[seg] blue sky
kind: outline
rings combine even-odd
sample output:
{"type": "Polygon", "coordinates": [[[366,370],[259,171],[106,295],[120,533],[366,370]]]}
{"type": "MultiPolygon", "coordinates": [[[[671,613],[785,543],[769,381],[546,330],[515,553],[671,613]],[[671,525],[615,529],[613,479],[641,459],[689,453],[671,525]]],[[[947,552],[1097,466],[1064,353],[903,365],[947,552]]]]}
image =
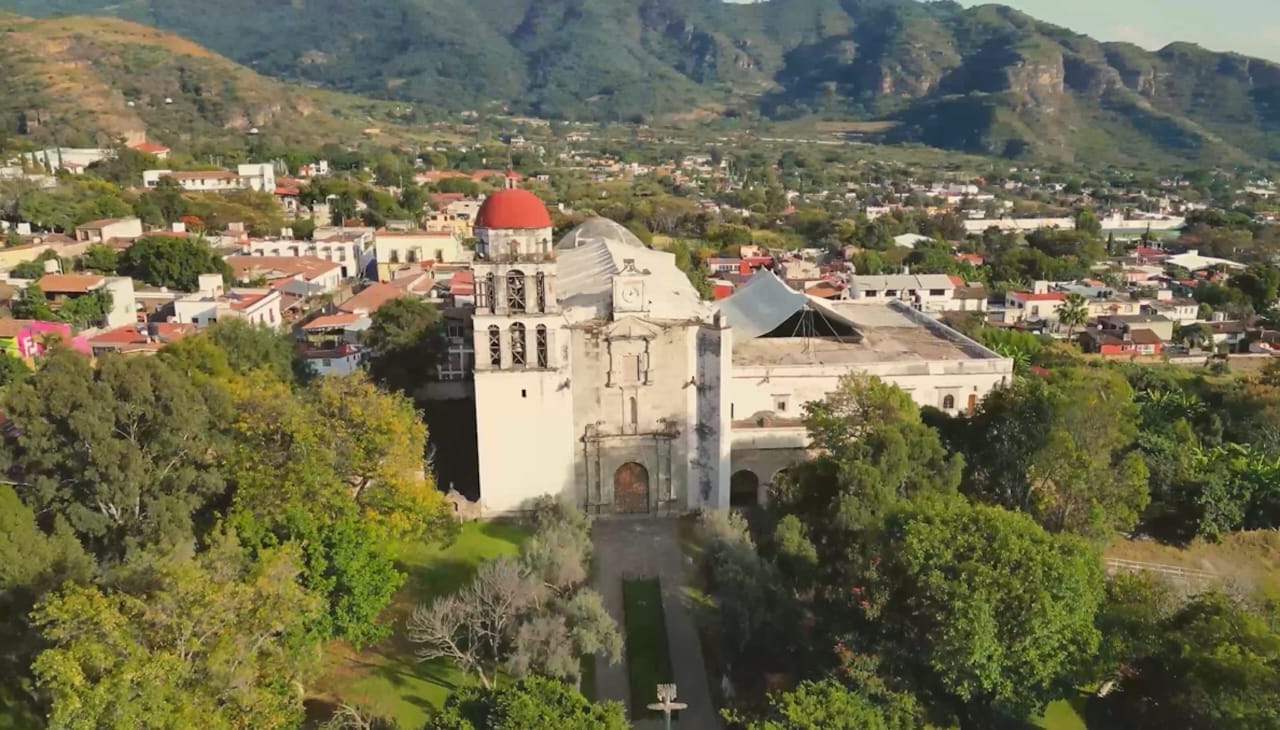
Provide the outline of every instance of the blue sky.
{"type": "MultiPolygon", "coordinates": [[[[1004,0],[1003,4],[1010,5],[1041,19],[1105,40],[1128,41],[1154,50],[1174,40],[1191,41],[1217,51],[1233,51],[1280,61],[1280,0],[1004,0]]],[[[980,4],[971,0],[960,0],[965,5],[980,4]]]]}
{"type": "MultiPolygon", "coordinates": [[[[1010,5],[1038,18],[1108,41],[1127,41],[1156,50],[1171,41],[1191,41],[1215,51],[1228,51],[1280,60],[1280,0],[1006,0],[1001,4],[1010,5]]],[[[960,0],[964,5],[978,5],[971,0],[960,0]]]]}
{"type": "MultiPolygon", "coordinates": [[[[1013,6],[1043,20],[1108,41],[1127,41],[1154,50],[1174,41],[1191,41],[1216,51],[1232,51],[1280,61],[1280,0],[1001,0],[1001,4],[1013,6]]],[[[986,0],[957,0],[967,6],[981,4],[986,0]]],[[[729,2],[757,2],[762,0],[725,0],[729,2]]]]}

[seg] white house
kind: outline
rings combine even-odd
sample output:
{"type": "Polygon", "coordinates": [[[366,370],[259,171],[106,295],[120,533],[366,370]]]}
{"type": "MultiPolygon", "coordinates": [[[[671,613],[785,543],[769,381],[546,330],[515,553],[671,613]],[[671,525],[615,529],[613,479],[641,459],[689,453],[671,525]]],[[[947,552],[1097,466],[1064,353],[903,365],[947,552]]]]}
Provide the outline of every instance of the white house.
{"type": "Polygon", "coordinates": [[[282,296],[280,291],[269,289],[237,289],[225,290],[221,275],[215,274],[207,274],[199,276],[199,291],[177,299],[174,303],[175,320],[180,324],[193,324],[202,329],[218,321],[232,318],[241,319],[253,324],[275,327],[281,326],[283,322],[281,307],[282,296]]]}
{"type": "Polygon", "coordinates": [[[274,192],[276,185],[274,167],[270,164],[241,164],[235,172],[224,170],[200,171],[176,171],[165,169],[143,171],[143,183],[146,188],[155,188],[161,178],[171,178],[185,190],[193,192],[231,192],[243,190],[274,192]]]}
{"type": "Polygon", "coordinates": [[[439,263],[469,261],[472,253],[464,247],[462,241],[453,231],[447,230],[395,233],[380,231],[375,234],[374,245],[379,281],[388,281],[395,278],[395,272],[406,267],[419,267],[422,262],[431,261],[439,263]]]}
{"type": "Polygon", "coordinates": [[[931,312],[952,311],[960,308],[955,295],[958,284],[947,275],[920,275],[901,274],[897,275],[859,275],[851,277],[848,289],[848,298],[855,301],[866,301],[885,302],[893,300],[903,301],[919,311],[931,312]]]}
{"type": "Polygon", "coordinates": [[[1057,321],[1059,311],[1066,303],[1066,294],[1059,292],[1046,292],[1040,293],[1020,291],[1011,291],[1006,293],[1005,307],[1015,316],[1013,321],[1038,320],[1057,321]]]}

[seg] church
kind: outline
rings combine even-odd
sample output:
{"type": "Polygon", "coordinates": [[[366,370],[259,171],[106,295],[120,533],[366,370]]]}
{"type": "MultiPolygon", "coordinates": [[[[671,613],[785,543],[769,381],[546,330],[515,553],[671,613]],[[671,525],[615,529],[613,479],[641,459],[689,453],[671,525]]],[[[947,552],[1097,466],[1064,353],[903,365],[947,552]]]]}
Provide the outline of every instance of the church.
{"type": "Polygon", "coordinates": [[[875,375],[906,390],[918,404],[956,413],[971,409],[988,393],[1012,379],[1012,362],[902,302],[830,302],[797,292],[769,271],[762,271],[725,301],[704,302],[670,254],[648,248],[623,226],[603,218],[591,218],[555,242],[546,205],[529,191],[507,188],[488,197],[476,218],[474,381],[481,505],[486,515],[516,512],[546,493],[571,501],[593,514],[677,514],[703,507],[722,509],[759,503],[778,474],[807,455],[808,438],[801,419],[804,404],[825,397],[847,373],[875,375]]]}

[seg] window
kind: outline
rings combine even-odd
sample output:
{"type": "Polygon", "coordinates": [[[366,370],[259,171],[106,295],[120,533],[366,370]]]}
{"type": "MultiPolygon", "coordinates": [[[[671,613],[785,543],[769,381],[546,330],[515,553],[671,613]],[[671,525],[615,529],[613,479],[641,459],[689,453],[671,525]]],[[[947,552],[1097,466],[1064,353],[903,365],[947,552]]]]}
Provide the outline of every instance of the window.
{"type": "Polygon", "coordinates": [[[499,327],[495,325],[488,328],[489,344],[489,358],[491,366],[501,366],[501,331],[499,327]]]}
{"type": "Polygon", "coordinates": [[[641,375],[640,364],[641,360],[639,355],[630,354],[628,355],[623,355],[621,363],[621,380],[623,384],[639,384],[642,380],[641,375]]]}
{"type": "Polygon", "coordinates": [[[389,262],[393,264],[399,264],[399,251],[395,249],[390,251],[389,258],[389,262]]]}
{"type": "Polygon", "coordinates": [[[536,340],[536,346],[537,368],[548,368],[548,343],[547,328],[543,325],[538,325],[535,330],[536,340]]]}
{"type": "Polygon", "coordinates": [[[418,253],[417,249],[408,249],[406,253],[406,263],[414,263],[418,261],[418,253]]]}
{"type": "Polygon", "coordinates": [[[885,290],[885,297],[896,297],[898,294],[898,290],[885,290]]]}
{"type": "Polygon", "coordinates": [[[942,410],[954,410],[956,402],[954,395],[947,395],[943,397],[942,406],[942,410]]]}
{"type": "Polygon", "coordinates": [[[436,249],[434,258],[438,262],[444,262],[444,253],[443,249],[436,249]]]}
{"type": "Polygon", "coordinates": [[[325,358],[326,359],[322,359],[322,366],[326,368],[327,368],[331,367],[332,363],[331,359],[325,358]]]}
{"type": "Polygon", "coordinates": [[[1039,305],[1033,305],[1030,310],[1031,315],[1036,316],[1040,315],[1040,309],[1039,305]]]}
{"type": "Polygon", "coordinates": [[[458,339],[464,337],[464,328],[461,323],[453,322],[447,323],[447,336],[451,339],[458,339]]]}
{"type": "Polygon", "coordinates": [[[629,422],[632,428],[636,428],[638,421],[638,407],[637,400],[634,396],[629,399],[629,422]]]}
{"type": "Polygon", "coordinates": [[[547,312],[545,277],[544,273],[540,271],[535,275],[536,286],[537,308],[538,312],[547,312]]]}
{"type": "Polygon", "coordinates": [[[928,293],[932,296],[941,296],[945,295],[945,290],[939,289],[931,289],[928,293]]]}
{"type": "Polygon", "coordinates": [[[968,397],[968,410],[972,415],[976,410],[978,398],[976,394],[970,394],[968,397]]]}
{"type": "Polygon", "coordinates": [[[507,305],[512,312],[523,312],[527,311],[526,306],[525,275],[520,270],[513,270],[508,273],[506,277],[507,295],[507,305]]]}
{"type": "Polygon", "coordinates": [[[518,366],[524,366],[527,364],[526,351],[526,329],[524,324],[519,322],[511,324],[510,329],[512,360],[512,364],[518,366]]]}
{"type": "Polygon", "coordinates": [[[775,413],[782,414],[787,412],[789,403],[789,396],[785,395],[774,395],[773,398],[775,413]]]}
{"type": "Polygon", "coordinates": [[[491,313],[496,311],[496,285],[495,276],[492,272],[486,275],[486,280],[482,288],[482,306],[487,305],[491,313]]]}

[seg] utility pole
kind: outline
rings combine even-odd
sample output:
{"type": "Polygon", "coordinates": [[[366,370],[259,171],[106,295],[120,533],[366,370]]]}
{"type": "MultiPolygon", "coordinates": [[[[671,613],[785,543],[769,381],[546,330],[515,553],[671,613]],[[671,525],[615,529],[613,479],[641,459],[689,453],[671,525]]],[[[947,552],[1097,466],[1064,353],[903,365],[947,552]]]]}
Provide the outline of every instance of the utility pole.
{"type": "Polygon", "coordinates": [[[647,709],[664,712],[665,730],[671,730],[671,712],[687,709],[687,704],[676,702],[677,692],[676,684],[659,684],[656,688],[658,703],[648,704],[647,709]]]}

